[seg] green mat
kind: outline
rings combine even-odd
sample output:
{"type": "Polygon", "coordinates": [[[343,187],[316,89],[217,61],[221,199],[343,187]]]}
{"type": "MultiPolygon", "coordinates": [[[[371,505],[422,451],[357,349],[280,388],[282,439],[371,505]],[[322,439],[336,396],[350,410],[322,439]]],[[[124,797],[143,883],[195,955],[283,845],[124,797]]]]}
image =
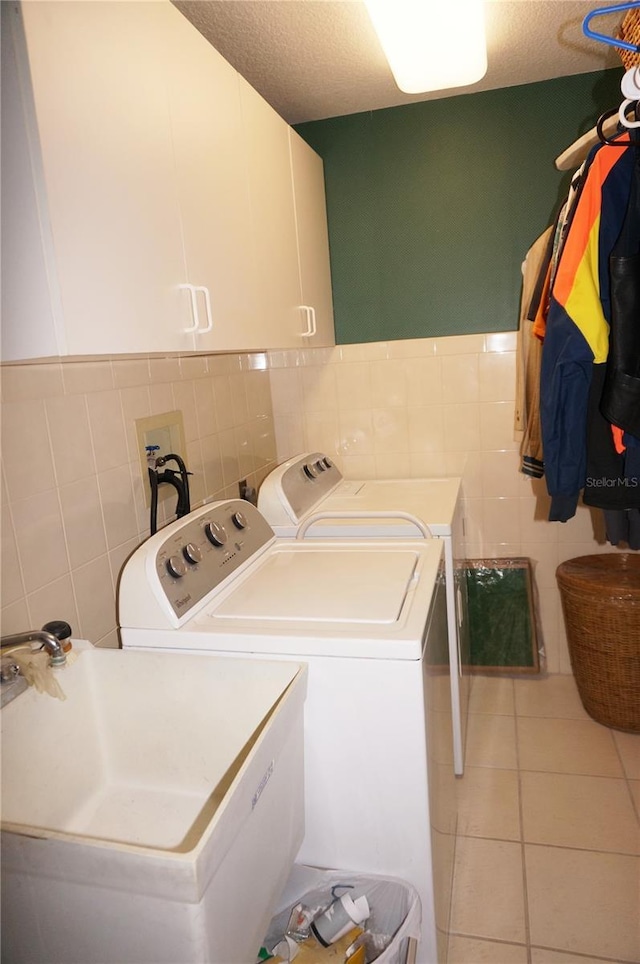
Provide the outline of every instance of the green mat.
{"type": "Polygon", "coordinates": [[[471,671],[503,673],[538,673],[540,668],[533,598],[533,587],[530,560],[525,558],[466,560],[463,564],[468,602],[469,656],[468,664],[471,671]]]}

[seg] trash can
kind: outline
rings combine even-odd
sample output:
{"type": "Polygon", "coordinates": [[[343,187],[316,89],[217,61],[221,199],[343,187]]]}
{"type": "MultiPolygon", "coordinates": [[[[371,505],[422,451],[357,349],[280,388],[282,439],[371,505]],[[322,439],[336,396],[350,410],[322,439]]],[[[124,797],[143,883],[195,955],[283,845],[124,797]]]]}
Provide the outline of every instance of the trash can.
{"type": "MultiPolygon", "coordinates": [[[[262,945],[269,953],[283,939],[294,907],[300,903],[321,913],[338,897],[345,893],[366,896],[371,912],[363,927],[379,941],[380,953],[375,958],[376,964],[411,964],[414,960],[421,927],[421,905],[418,893],[412,885],[397,878],[321,869],[295,864],[291,875],[281,897],[278,909],[270,924],[262,945]]],[[[300,960],[310,960],[310,956],[300,950],[300,960]]],[[[333,955],[327,955],[327,959],[334,961],[333,955]]]]}
{"type": "Polygon", "coordinates": [[[561,598],[572,668],[581,700],[586,711],[596,721],[612,728],[629,732],[640,732],[640,556],[624,553],[606,553],[578,557],[562,563],[555,571],[561,598]]]}

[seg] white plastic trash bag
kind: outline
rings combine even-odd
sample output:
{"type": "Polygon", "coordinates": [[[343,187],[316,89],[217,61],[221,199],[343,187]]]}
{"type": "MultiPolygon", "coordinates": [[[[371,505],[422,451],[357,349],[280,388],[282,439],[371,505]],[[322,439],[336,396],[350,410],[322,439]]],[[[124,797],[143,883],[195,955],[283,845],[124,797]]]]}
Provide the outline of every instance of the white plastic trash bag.
{"type": "Polygon", "coordinates": [[[270,950],[283,940],[292,909],[298,903],[313,907],[326,909],[336,896],[349,893],[366,896],[371,912],[370,916],[363,926],[375,935],[388,935],[389,943],[375,959],[376,964],[405,964],[409,938],[419,940],[421,933],[421,905],[419,896],[415,888],[405,881],[397,878],[320,869],[295,864],[278,905],[278,910],[271,922],[263,946],[270,950]]]}

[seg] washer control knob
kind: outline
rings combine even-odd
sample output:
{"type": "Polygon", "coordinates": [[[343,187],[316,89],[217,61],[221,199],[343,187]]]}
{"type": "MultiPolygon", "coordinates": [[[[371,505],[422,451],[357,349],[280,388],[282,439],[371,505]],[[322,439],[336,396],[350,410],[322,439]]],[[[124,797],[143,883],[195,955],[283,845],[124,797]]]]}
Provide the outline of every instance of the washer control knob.
{"type": "Polygon", "coordinates": [[[226,543],[227,539],[227,535],[223,527],[218,522],[212,521],[214,522],[207,522],[204,528],[207,539],[215,546],[220,547],[226,543]]]}
{"type": "Polygon", "coordinates": [[[326,467],[322,459],[318,459],[314,464],[314,466],[319,473],[325,472],[326,471],[326,467]]]}
{"type": "Polygon", "coordinates": [[[322,461],[326,469],[329,469],[333,467],[333,463],[327,456],[323,457],[322,461]]]}
{"type": "Polygon", "coordinates": [[[246,528],[248,524],[246,516],[240,511],[235,511],[231,516],[233,524],[237,527],[236,528],[241,530],[246,528]]]}
{"type": "Polygon", "coordinates": [[[186,574],[186,564],[180,556],[171,556],[166,562],[166,567],[168,574],[175,578],[180,578],[186,574]]]}
{"type": "Polygon", "coordinates": [[[303,470],[305,474],[309,479],[313,480],[318,476],[318,471],[313,463],[304,463],[303,470]]]}
{"type": "Polygon", "coordinates": [[[199,547],[193,543],[188,543],[183,547],[182,552],[186,562],[194,565],[198,563],[202,560],[202,553],[199,547]]]}

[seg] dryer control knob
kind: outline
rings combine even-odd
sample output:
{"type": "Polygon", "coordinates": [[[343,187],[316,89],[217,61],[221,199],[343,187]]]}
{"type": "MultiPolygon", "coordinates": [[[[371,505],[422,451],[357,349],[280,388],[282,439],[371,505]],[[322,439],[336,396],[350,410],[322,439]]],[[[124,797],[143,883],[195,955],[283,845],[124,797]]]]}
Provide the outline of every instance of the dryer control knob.
{"type": "Polygon", "coordinates": [[[304,473],[309,479],[313,480],[318,476],[318,471],[313,463],[305,463],[303,467],[304,473]]]}
{"type": "Polygon", "coordinates": [[[333,467],[333,463],[329,458],[325,456],[322,460],[326,469],[329,469],[333,467]]]}
{"type": "Polygon", "coordinates": [[[202,553],[199,547],[193,543],[188,543],[183,547],[182,552],[184,557],[187,562],[194,565],[198,563],[202,560],[202,553]]]}
{"type": "Polygon", "coordinates": [[[246,516],[240,511],[235,511],[231,516],[233,524],[239,529],[241,530],[246,528],[248,524],[246,516]]]}
{"type": "Polygon", "coordinates": [[[227,535],[223,527],[218,522],[207,522],[204,528],[207,539],[215,546],[220,547],[226,543],[227,539],[227,535]]]}
{"type": "Polygon", "coordinates": [[[166,569],[171,576],[175,578],[180,578],[186,574],[186,564],[180,556],[171,556],[166,563],[166,569]]]}
{"type": "Polygon", "coordinates": [[[319,473],[324,472],[326,471],[326,467],[324,464],[323,460],[317,460],[314,464],[314,466],[319,473]]]}

